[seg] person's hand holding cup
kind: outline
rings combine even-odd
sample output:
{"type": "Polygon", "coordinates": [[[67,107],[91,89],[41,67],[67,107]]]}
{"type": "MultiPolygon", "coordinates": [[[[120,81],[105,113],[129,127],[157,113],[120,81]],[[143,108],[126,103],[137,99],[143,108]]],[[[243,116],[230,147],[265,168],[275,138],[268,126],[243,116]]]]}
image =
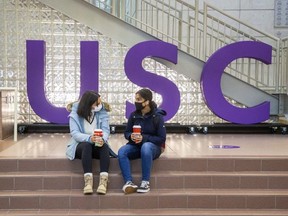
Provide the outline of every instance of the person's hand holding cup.
{"type": "Polygon", "coordinates": [[[133,128],[133,133],[131,135],[131,139],[136,143],[140,143],[142,140],[141,130],[141,126],[139,125],[134,125],[133,128]]]}
{"type": "Polygon", "coordinates": [[[94,143],[95,141],[95,146],[102,147],[104,143],[103,138],[102,140],[103,134],[102,129],[95,129],[94,132],[93,137],[94,135],[94,141],[95,139],[94,143]]]}

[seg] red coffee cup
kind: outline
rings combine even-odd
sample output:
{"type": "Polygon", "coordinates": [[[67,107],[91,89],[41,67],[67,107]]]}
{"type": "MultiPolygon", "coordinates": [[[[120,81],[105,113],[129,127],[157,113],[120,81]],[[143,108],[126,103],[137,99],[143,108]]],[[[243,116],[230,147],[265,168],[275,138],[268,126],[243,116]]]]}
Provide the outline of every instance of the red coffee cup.
{"type": "Polygon", "coordinates": [[[99,136],[101,136],[102,138],[103,134],[102,129],[95,129],[94,131],[94,135],[99,136]]]}
{"type": "Polygon", "coordinates": [[[133,128],[133,133],[136,133],[141,134],[141,126],[139,125],[134,125],[133,128]]]}
{"type": "MultiPolygon", "coordinates": [[[[94,131],[94,135],[101,137],[103,136],[103,134],[102,129],[95,129],[94,131]]],[[[100,142],[99,144],[96,140],[95,145],[101,147],[102,146],[100,142]]]]}

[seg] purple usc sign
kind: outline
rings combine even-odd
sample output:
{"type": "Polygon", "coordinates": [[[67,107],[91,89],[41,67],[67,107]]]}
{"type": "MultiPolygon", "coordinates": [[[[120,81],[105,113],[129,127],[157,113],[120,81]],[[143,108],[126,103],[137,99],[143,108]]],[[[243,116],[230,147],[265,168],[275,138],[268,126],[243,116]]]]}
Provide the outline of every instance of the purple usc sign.
{"type": "MultiPolygon", "coordinates": [[[[201,86],[204,98],[207,105],[217,116],[230,122],[242,124],[251,124],[260,122],[269,119],[269,111],[270,107],[269,102],[265,102],[254,107],[246,108],[237,108],[226,101],[222,93],[220,85],[221,76],[226,66],[235,59],[244,57],[257,59],[267,64],[271,64],[271,58],[272,48],[268,45],[258,42],[247,42],[235,43],[222,48],[214,53],[204,66],[201,78],[201,86]]],[[[167,78],[154,74],[143,69],[142,64],[143,59],[147,57],[155,57],[164,59],[177,65],[177,47],[172,44],[159,41],[147,41],[134,45],[128,52],[125,58],[124,66],[125,72],[129,80],[135,84],[142,87],[147,87],[158,93],[162,96],[163,101],[160,107],[168,112],[165,122],[172,118],[178,111],[180,104],[180,93],[176,85],[167,78]]],[[[64,107],[56,107],[48,101],[45,95],[45,55],[45,41],[28,40],[26,43],[27,55],[27,91],[30,104],[35,113],[49,122],[56,123],[68,123],[68,113],[64,107]]],[[[98,68],[99,64],[98,59],[99,46],[97,41],[84,41],[80,43],[80,96],[87,90],[93,89],[99,91],[99,72],[98,68]]],[[[130,112],[134,109],[134,105],[127,101],[126,104],[126,117],[128,117],[130,112]]]]}
{"type": "Polygon", "coordinates": [[[228,45],[216,51],[208,60],[204,66],[201,76],[201,84],[202,92],[205,101],[210,110],[216,115],[223,119],[233,123],[248,124],[258,123],[269,119],[270,109],[270,102],[264,102],[253,107],[245,108],[239,108],[228,103],[224,97],[221,90],[221,76],[225,68],[234,60],[238,58],[253,58],[257,60],[261,61],[266,64],[271,64],[272,54],[272,47],[266,44],[258,42],[249,41],[245,41],[228,45]]]}

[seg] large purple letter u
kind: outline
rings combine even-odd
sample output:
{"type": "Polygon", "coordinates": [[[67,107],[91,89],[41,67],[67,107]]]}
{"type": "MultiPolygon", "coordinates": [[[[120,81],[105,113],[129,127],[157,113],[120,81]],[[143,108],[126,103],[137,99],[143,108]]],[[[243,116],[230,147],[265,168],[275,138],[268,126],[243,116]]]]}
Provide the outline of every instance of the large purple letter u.
{"type": "MultiPolygon", "coordinates": [[[[27,62],[27,89],[29,101],[31,106],[35,113],[41,117],[41,118],[53,123],[68,123],[68,113],[64,107],[54,107],[51,103],[47,101],[45,94],[45,60],[46,55],[45,50],[45,41],[39,41],[29,40],[26,42],[27,62]]],[[[98,42],[94,41],[87,41],[81,42],[80,59],[80,96],[87,90],[94,90],[98,91],[98,42]]]]}

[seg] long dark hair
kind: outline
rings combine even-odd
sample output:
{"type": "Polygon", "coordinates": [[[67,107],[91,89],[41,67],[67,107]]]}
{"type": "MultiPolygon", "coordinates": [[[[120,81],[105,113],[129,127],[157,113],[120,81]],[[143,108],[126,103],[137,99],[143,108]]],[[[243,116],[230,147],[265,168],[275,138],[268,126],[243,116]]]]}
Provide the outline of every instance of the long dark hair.
{"type": "Polygon", "coordinates": [[[153,101],[153,96],[151,90],[147,89],[148,88],[144,88],[139,90],[135,93],[138,94],[144,99],[150,101],[149,106],[152,111],[154,109],[157,108],[157,104],[153,101]]]}
{"type": "Polygon", "coordinates": [[[91,117],[91,108],[93,104],[97,101],[100,96],[97,92],[90,90],[91,91],[86,91],[82,96],[79,103],[77,113],[80,117],[82,117],[88,121],[89,121],[89,117],[91,117]]]}

